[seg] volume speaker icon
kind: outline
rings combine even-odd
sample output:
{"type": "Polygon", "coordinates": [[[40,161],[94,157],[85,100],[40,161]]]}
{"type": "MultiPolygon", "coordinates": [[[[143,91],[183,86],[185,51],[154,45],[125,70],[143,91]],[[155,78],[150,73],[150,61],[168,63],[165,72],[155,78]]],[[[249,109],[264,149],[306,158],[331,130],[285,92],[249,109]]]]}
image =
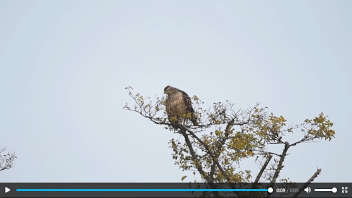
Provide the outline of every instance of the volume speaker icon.
{"type": "Polygon", "coordinates": [[[310,193],[311,192],[311,188],[310,187],[307,187],[303,190],[307,193],[310,193]]]}

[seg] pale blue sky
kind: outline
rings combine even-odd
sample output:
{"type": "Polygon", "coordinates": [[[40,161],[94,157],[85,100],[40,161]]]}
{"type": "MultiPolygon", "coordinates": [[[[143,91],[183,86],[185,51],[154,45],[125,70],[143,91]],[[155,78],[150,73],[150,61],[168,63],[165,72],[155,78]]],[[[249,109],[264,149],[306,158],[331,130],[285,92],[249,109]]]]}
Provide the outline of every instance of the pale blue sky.
{"type": "Polygon", "coordinates": [[[352,99],[351,79],[352,25],[352,1],[205,1],[0,1],[0,110],[0,146],[6,146],[7,150],[16,152],[18,156],[14,168],[0,173],[2,182],[56,182],[82,181],[137,182],[180,181],[182,173],[173,163],[170,150],[167,143],[171,136],[168,132],[132,113],[124,111],[122,107],[129,99],[123,88],[130,85],[147,96],[161,96],[163,87],[169,84],[185,90],[191,95],[196,94],[208,103],[227,99],[244,108],[259,102],[272,108],[275,113],[285,115],[292,124],[324,111],[335,124],[336,138],[331,142],[316,143],[298,146],[290,152],[283,175],[295,181],[305,181],[319,167],[324,169],[317,181],[351,181],[352,175],[351,143],[352,99]]]}

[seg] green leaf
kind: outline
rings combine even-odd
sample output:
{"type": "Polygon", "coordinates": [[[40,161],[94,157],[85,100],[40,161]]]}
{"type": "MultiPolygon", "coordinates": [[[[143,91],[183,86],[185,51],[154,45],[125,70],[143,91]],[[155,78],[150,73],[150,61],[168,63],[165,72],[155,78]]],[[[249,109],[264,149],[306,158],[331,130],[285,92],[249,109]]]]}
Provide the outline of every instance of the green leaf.
{"type": "Polygon", "coordinates": [[[188,176],[182,176],[181,181],[185,180],[187,177],[188,176]]]}

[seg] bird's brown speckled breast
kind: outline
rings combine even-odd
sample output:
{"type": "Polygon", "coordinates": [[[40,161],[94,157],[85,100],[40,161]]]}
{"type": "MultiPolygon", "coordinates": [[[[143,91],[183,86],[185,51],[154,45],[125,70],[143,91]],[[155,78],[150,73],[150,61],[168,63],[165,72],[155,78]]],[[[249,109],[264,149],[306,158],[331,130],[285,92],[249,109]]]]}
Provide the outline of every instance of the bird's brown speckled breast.
{"type": "Polygon", "coordinates": [[[183,96],[181,92],[177,92],[173,94],[171,94],[167,97],[166,104],[166,110],[169,116],[176,116],[181,115],[185,113],[186,113],[186,107],[183,101],[183,96]]]}

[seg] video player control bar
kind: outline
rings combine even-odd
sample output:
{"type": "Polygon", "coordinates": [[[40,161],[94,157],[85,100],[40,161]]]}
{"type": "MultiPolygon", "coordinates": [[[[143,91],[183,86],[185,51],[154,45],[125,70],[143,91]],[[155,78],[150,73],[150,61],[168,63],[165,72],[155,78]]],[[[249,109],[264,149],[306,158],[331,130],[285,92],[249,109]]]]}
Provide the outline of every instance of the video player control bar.
{"type": "Polygon", "coordinates": [[[297,197],[321,198],[340,197],[352,197],[348,190],[352,183],[313,183],[303,189],[304,183],[289,184],[279,183],[272,186],[266,183],[254,184],[247,183],[237,184],[212,184],[212,185],[201,183],[0,183],[1,190],[0,197],[49,197],[125,197],[198,197],[207,194],[214,196],[219,195],[223,197],[237,197],[233,195],[241,197],[292,197],[298,195],[297,197]]]}

